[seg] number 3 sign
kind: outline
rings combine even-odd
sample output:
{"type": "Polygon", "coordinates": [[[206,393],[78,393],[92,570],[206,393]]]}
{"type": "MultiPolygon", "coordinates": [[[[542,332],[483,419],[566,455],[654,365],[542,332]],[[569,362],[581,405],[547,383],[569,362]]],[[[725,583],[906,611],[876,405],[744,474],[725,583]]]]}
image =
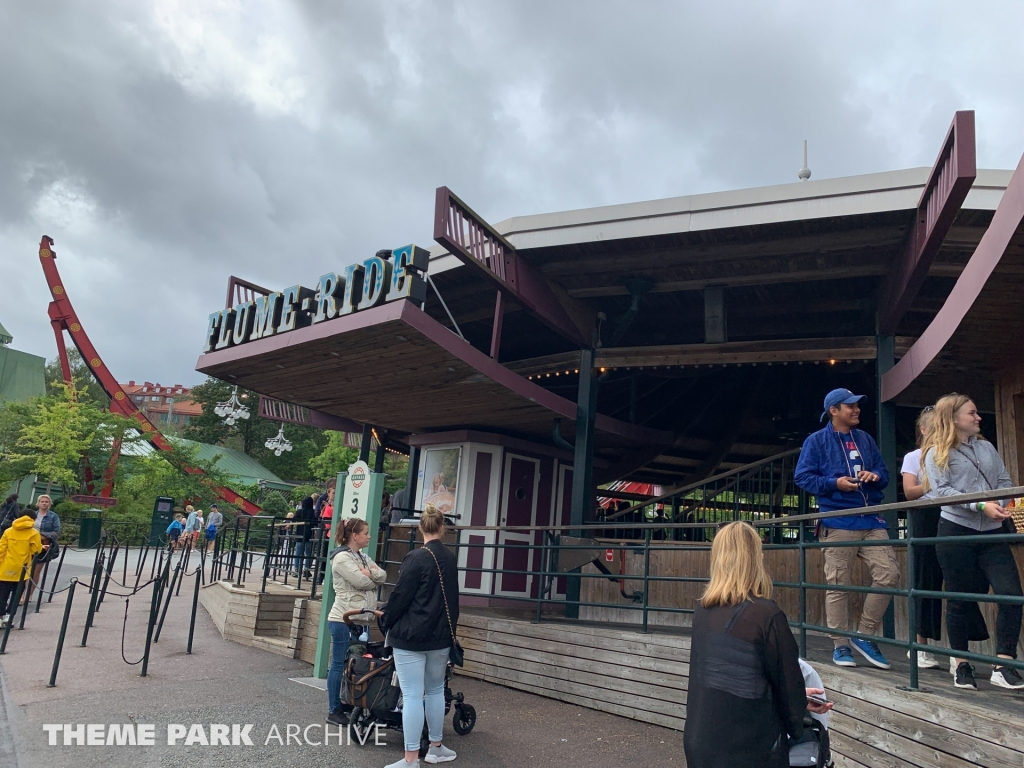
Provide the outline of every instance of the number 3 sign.
{"type": "Polygon", "coordinates": [[[344,498],[344,505],[341,515],[343,519],[352,518],[367,519],[367,511],[369,507],[370,495],[370,470],[366,462],[358,461],[349,467],[344,498]]]}

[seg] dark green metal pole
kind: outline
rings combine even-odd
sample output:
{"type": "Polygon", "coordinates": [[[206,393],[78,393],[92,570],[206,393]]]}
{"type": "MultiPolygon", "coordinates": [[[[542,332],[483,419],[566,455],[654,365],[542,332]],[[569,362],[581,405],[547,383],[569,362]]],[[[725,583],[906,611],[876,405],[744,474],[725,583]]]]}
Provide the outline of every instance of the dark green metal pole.
{"type": "MultiPolygon", "coordinates": [[[[593,349],[583,349],[580,356],[576,427],[576,434],[570,514],[570,524],[576,526],[584,523],[593,501],[593,454],[598,382],[593,366],[595,354],[593,349]]],[[[570,575],[567,579],[566,607],[565,614],[567,618],[578,618],[581,581],[579,575],[570,575]]],[[[580,536],[581,532],[575,529],[571,535],[580,536]]]]}

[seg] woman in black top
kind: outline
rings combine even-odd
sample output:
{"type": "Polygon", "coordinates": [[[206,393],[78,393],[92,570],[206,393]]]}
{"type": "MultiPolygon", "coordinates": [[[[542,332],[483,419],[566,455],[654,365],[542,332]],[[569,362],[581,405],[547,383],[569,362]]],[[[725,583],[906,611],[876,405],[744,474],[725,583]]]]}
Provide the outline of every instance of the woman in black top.
{"type": "Polygon", "coordinates": [[[459,616],[459,594],[456,557],[443,545],[444,516],[433,504],[427,504],[419,523],[425,547],[412,550],[403,560],[397,582],[388,599],[382,620],[387,632],[386,642],[394,651],[395,668],[403,696],[403,728],[406,756],[386,768],[419,768],[419,746],[425,716],[430,744],[425,761],[430,764],[453,761],[457,754],[441,744],[445,710],[444,687],[448,658],[459,616]]]}
{"type": "MultiPolygon", "coordinates": [[[[808,694],[823,694],[822,689],[806,689],[798,659],[798,649],[784,613],[770,598],[773,584],[764,567],[761,541],[753,526],[737,521],[724,527],[715,536],[711,553],[711,580],[694,613],[684,746],[688,768],[782,768],[788,765],[788,737],[801,737],[808,694]]],[[[831,704],[815,707],[815,711],[829,711],[831,704]]]]}

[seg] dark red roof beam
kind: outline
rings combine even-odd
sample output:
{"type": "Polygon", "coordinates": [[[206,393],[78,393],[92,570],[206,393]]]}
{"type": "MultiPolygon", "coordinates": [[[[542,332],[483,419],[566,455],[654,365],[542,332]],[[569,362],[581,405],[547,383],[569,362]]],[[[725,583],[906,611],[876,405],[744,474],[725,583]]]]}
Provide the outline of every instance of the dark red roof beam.
{"type": "Polygon", "coordinates": [[[1023,155],[993,215],[992,221],[943,305],[930,324],[897,364],[882,376],[882,401],[888,401],[896,397],[917,378],[943,349],[975,302],[1001,260],[1017,230],[1024,222],[1024,157],[1023,155]]]}
{"type": "Polygon", "coordinates": [[[976,160],[975,123],[973,111],[957,111],[919,201],[914,224],[904,248],[894,264],[888,280],[883,284],[878,319],[879,332],[884,335],[894,334],[902,317],[909,309],[918,293],[939,250],[977,175],[976,160]]]}
{"type": "Polygon", "coordinates": [[[499,288],[547,326],[580,347],[591,347],[595,316],[589,308],[546,279],[537,267],[524,259],[509,242],[446,187],[436,189],[435,208],[434,239],[467,265],[474,268],[495,282],[499,288]]]}

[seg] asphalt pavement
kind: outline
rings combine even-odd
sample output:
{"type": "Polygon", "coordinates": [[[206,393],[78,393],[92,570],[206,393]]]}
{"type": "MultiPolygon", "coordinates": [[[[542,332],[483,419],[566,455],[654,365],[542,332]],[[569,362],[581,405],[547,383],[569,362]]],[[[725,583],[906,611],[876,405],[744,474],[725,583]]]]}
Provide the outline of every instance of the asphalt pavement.
{"type": "MultiPolygon", "coordinates": [[[[0,768],[105,768],[161,766],[289,766],[345,768],[379,768],[398,759],[403,751],[399,732],[381,732],[380,746],[351,743],[323,745],[324,691],[298,681],[311,675],[309,664],[223,640],[204,608],[198,607],[192,655],[186,653],[194,580],[187,578],[179,596],[172,598],[159,643],[153,644],[147,678],[140,677],[140,663],[144,650],[151,586],[133,595],[138,552],[131,550],[126,582],[122,560],[115,562],[112,581],[89,634],[87,647],[80,647],[90,595],[86,586],[95,553],[68,550],[57,585],[59,591],[79,577],[56,687],[47,688],[67,593],[60,592],[36,614],[34,599],[23,630],[12,630],[6,653],[0,660],[0,768]],[[145,739],[152,725],[153,746],[116,745],[117,739],[145,739]],[[229,745],[203,745],[224,733],[229,745]],[[168,735],[181,734],[168,745],[168,735]]],[[[586,766],[616,768],[638,764],[684,765],[681,733],[458,676],[452,683],[477,710],[477,726],[471,734],[459,737],[446,723],[445,744],[460,754],[452,766],[586,766]]],[[[151,569],[147,563],[139,581],[145,586],[151,569]]]]}

